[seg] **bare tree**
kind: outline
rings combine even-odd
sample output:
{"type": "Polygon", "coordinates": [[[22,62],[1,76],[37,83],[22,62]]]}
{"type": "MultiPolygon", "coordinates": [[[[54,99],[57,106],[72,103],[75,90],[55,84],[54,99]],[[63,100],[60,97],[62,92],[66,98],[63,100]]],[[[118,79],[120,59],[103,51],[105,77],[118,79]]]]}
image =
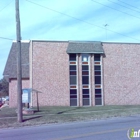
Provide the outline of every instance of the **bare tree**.
{"type": "Polygon", "coordinates": [[[0,94],[1,98],[3,96],[8,96],[9,94],[9,84],[4,78],[0,80],[0,94]]]}

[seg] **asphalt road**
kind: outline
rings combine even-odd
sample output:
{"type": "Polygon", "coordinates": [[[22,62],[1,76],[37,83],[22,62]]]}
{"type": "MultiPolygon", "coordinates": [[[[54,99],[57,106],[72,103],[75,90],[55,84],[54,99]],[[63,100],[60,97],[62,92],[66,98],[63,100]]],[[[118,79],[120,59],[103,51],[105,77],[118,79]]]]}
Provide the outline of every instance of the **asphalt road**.
{"type": "MultiPolygon", "coordinates": [[[[7,129],[0,129],[0,140],[128,140],[127,133],[128,129],[132,129],[132,128],[136,131],[140,129],[140,116],[131,116],[129,117],[119,117],[108,119],[92,121],[78,122],[69,123],[61,124],[53,124],[38,126],[26,127],[11,129],[13,128],[7,129]]],[[[140,137],[138,138],[132,138],[132,140],[135,139],[140,139],[140,137]]]]}

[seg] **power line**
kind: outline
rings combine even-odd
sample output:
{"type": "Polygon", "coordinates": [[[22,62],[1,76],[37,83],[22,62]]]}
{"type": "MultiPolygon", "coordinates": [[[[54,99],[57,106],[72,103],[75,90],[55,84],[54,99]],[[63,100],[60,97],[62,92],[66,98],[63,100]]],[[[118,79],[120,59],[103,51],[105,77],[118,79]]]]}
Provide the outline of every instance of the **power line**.
{"type": "Polygon", "coordinates": [[[94,0],[90,0],[92,1],[99,4],[109,8],[120,12],[128,15],[134,17],[138,19],[140,19],[140,17],[135,16],[127,13],[114,8],[107,5],[101,3],[94,0]]]}
{"type": "Polygon", "coordinates": [[[140,9],[134,6],[124,2],[120,0],[117,1],[121,1],[120,2],[125,4],[136,9],[140,10],[140,9]]]}
{"type": "MultiPolygon", "coordinates": [[[[49,10],[63,15],[77,20],[85,23],[90,25],[95,26],[102,29],[106,30],[106,28],[96,25],[86,21],[80,19],[72,16],[58,11],[45,6],[39,4],[31,1],[30,0],[26,0],[26,1],[38,6],[49,10]]],[[[139,41],[140,41],[139,39],[134,38],[130,36],[125,35],[121,33],[108,29],[107,30],[109,31],[123,36],[129,38],[139,41]]]]}
{"type": "Polygon", "coordinates": [[[11,3],[9,3],[1,9],[0,8],[0,12],[1,12],[14,1],[12,0],[9,2],[11,3]]]}
{"type": "MultiPolygon", "coordinates": [[[[10,1],[11,2],[6,5],[1,9],[0,8],[0,12],[1,12],[8,6],[14,1],[12,0],[10,1]]],[[[0,39],[8,40],[12,40],[14,39],[4,37],[0,37],[0,39]]]]}
{"type": "Polygon", "coordinates": [[[108,1],[118,5],[126,8],[136,12],[140,13],[140,11],[136,10],[135,10],[132,8],[130,8],[126,6],[120,4],[112,1],[110,0],[108,0],[108,1]]]}
{"type": "Polygon", "coordinates": [[[13,39],[2,37],[0,37],[0,39],[10,40],[14,40],[13,39]]]}
{"type": "Polygon", "coordinates": [[[72,16],[58,11],[47,7],[33,2],[28,0],[25,0],[33,4],[37,5],[41,7],[49,10],[63,15],[69,17],[80,21],[88,24],[96,26],[100,28],[104,29],[106,29],[102,27],[94,24],[92,24],[86,21],[80,19],[72,16]]]}

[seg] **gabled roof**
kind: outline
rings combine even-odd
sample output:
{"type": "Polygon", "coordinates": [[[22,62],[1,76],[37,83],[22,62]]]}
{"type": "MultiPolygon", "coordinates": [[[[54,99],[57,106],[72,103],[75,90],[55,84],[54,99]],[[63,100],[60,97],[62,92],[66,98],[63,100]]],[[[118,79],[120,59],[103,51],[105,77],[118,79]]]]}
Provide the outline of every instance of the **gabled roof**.
{"type": "MultiPolygon", "coordinates": [[[[3,74],[4,76],[7,80],[13,78],[17,78],[17,47],[16,42],[13,42],[12,45],[7,61],[3,74]]],[[[28,43],[26,42],[21,42],[21,53],[22,69],[22,78],[29,78],[29,41],[28,43]]]]}
{"type": "Polygon", "coordinates": [[[71,43],[70,41],[66,52],[69,54],[70,53],[94,53],[94,54],[98,53],[103,54],[104,52],[102,45],[102,43],[100,42],[95,42],[89,41],[85,42],[81,41],[72,41],[71,43]]]}

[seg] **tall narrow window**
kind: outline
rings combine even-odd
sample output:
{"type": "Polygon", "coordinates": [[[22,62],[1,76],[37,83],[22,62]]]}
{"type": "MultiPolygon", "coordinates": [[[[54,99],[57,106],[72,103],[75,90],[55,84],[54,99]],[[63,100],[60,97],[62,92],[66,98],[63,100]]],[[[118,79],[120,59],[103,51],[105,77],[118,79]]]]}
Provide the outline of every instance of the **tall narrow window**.
{"type": "Polygon", "coordinates": [[[95,54],[94,57],[94,68],[95,82],[95,105],[102,105],[102,83],[101,78],[102,74],[101,76],[102,71],[101,64],[101,58],[100,54],[95,54]]]}
{"type": "Polygon", "coordinates": [[[90,94],[89,90],[90,92],[89,87],[89,54],[82,54],[82,90],[83,102],[83,106],[87,106],[90,105],[90,94]]]}
{"type": "Polygon", "coordinates": [[[76,54],[69,54],[69,66],[70,80],[70,106],[77,106],[77,67],[76,54]]]}

